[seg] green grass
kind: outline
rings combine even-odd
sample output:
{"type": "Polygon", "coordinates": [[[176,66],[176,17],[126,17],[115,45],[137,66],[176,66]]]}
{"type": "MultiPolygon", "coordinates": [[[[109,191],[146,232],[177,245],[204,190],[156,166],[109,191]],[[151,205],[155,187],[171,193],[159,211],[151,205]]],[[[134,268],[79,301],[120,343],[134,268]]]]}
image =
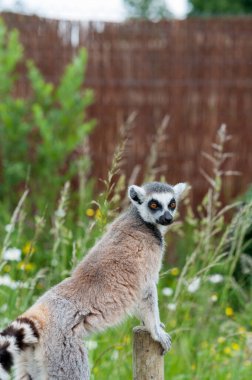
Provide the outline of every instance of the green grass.
{"type": "MultiPolygon", "coordinates": [[[[205,176],[210,183],[209,190],[196,211],[192,211],[188,196],[184,201],[184,210],[183,223],[177,223],[167,235],[167,255],[160,275],[159,290],[159,299],[161,319],[172,336],[173,342],[172,350],[165,356],[165,378],[175,380],[197,379],[202,380],[251,380],[252,362],[252,322],[251,281],[244,283],[242,271],[238,277],[234,275],[248,245],[246,232],[251,225],[252,211],[252,202],[248,198],[245,205],[237,204],[223,205],[220,200],[223,178],[222,165],[224,154],[224,144],[227,138],[225,129],[221,128],[218,133],[216,144],[213,153],[213,174],[205,176]],[[169,265],[169,252],[172,247],[177,260],[176,267],[169,265]],[[227,212],[229,218],[224,218],[227,212]]],[[[125,177],[117,174],[122,155],[123,144],[116,152],[108,178],[104,183],[105,191],[94,199],[90,185],[83,189],[83,194],[78,197],[67,182],[64,187],[55,210],[38,209],[32,214],[28,194],[24,194],[12,216],[5,209],[0,218],[0,250],[2,257],[0,268],[0,326],[4,327],[32,304],[46,290],[66,277],[102,234],[106,225],[118,212],[118,208],[123,202],[125,190],[125,177]],[[12,248],[17,248],[17,260],[10,260],[5,252],[12,248]]],[[[92,336],[88,342],[92,380],[132,379],[132,328],[139,323],[134,319],[129,319],[120,325],[101,334],[92,336]]],[[[247,264],[246,270],[251,270],[247,264]]]]}
{"type": "MultiPolygon", "coordinates": [[[[171,333],[173,340],[172,350],[165,356],[165,379],[200,379],[204,380],[223,379],[250,379],[252,367],[251,356],[251,347],[247,344],[252,328],[252,305],[248,303],[237,310],[228,308],[230,303],[221,301],[224,282],[220,284],[205,283],[194,293],[187,293],[182,302],[178,302],[174,311],[168,309],[168,305],[173,304],[172,296],[163,295],[162,290],[167,287],[175,289],[180,276],[174,276],[170,273],[163,277],[159,288],[160,294],[160,308],[162,320],[166,325],[167,330],[171,333]],[[228,309],[231,316],[226,315],[228,309]]],[[[92,371],[92,379],[129,379],[132,375],[132,328],[139,323],[134,319],[129,319],[122,324],[101,334],[92,336],[88,342],[90,363],[92,371]]],[[[43,290],[38,288],[28,273],[26,287],[13,290],[8,287],[1,287],[1,325],[4,326],[37,299],[38,294],[43,290]]]]}

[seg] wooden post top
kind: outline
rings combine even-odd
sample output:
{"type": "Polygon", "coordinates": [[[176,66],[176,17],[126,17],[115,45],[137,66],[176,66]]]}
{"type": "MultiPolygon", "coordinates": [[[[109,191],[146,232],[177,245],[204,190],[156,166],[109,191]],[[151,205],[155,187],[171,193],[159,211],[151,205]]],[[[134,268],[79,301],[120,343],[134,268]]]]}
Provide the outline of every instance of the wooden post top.
{"type": "Polygon", "coordinates": [[[133,329],[133,380],[164,380],[164,357],[162,354],[162,349],[161,345],[157,342],[153,340],[150,334],[144,326],[138,326],[133,329]]]}

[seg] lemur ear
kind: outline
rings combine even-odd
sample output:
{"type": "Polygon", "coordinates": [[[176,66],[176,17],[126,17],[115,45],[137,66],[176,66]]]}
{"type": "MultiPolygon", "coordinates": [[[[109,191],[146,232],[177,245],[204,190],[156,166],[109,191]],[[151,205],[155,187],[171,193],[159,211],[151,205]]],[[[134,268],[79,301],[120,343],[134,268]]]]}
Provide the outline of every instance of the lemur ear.
{"type": "Polygon", "coordinates": [[[144,200],[146,194],[143,188],[139,187],[135,185],[133,185],[128,188],[128,195],[133,204],[135,203],[140,204],[142,204],[144,200]]]}
{"type": "Polygon", "coordinates": [[[185,192],[188,187],[187,183],[179,183],[177,184],[173,187],[173,191],[174,190],[176,196],[178,199],[181,198],[182,194],[185,192]]]}

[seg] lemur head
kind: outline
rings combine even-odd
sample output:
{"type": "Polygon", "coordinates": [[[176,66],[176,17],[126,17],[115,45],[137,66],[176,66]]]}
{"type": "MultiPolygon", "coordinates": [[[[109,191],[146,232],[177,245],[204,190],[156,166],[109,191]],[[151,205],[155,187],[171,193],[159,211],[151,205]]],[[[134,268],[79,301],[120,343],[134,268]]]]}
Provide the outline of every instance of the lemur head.
{"type": "Polygon", "coordinates": [[[174,186],[169,185],[164,183],[156,182],[151,182],[144,185],[140,187],[135,185],[130,186],[128,192],[129,197],[134,206],[136,207],[143,220],[148,223],[154,224],[158,226],[166,226],[170,225],[173,221],[175,213],[177,208],[177,204],[182,194],[185,190],[187,186],[185,183],[179,183],[174,186]]]}

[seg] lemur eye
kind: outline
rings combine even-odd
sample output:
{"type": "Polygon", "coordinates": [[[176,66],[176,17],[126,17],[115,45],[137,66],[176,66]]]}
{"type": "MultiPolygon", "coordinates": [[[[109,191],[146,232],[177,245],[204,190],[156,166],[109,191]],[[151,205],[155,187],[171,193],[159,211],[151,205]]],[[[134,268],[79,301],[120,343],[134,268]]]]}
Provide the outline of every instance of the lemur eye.
{"type": "Polygon", "coordinates": [[[150,208],[153,209],[157,209],[158,208],[158,204],[155,202],[151,202],[150,204],[150,208]]]}
{"type": "Polygon", "coordinates": [[[175,200],[172,200],[169,205],[169,209],[170,207],[173,211],[176,207],[176,203],[175,200]]]}

